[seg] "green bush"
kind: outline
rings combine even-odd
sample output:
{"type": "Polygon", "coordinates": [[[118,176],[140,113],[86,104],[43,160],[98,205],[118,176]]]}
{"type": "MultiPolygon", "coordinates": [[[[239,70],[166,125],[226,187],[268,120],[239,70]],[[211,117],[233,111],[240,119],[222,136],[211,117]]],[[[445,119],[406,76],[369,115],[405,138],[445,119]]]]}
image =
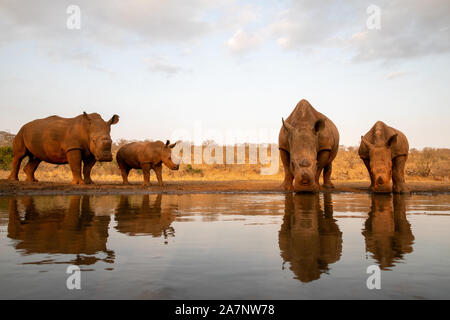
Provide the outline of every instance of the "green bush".
{"type": "Polygon", "coordinates": [[[3,146],[5,147],[0,147],[0,169],[4,170],[8,170],[10,169],[11,163],[13,156],[12,147],[8,146],[3,146]]]}
{"type": "Polygon", "coordinates": [[[203,176],[203,172],[202,169],[196,169],[191,166],[193,165],[188,164],[186,168],[185,167],[185,172],[192,175],[199,174],[201,176],[203,176]]]}

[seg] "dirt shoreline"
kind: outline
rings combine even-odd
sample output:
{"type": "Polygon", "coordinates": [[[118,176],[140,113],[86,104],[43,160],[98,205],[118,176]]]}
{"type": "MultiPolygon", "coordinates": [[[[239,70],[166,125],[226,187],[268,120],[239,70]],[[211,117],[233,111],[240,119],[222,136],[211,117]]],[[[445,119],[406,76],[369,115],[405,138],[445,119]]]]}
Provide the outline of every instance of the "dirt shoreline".
{"type": "MultiPolygon", "coordinates": [[[[139,183],[133,183],[127,186],[117,182],[102,182],[92,185],[72,185],[68,183],[54,182],[42,182],[32,183],[21,181],[11,181],[2,179],[0,182],[0,196],[17,195],[67,195],[78,194],[83,195],[87,194],[91,195],[114,194],[153,194],[158,193],[173,194],[196,193],[285,193],[280,187],[282,181],[274,180],[244,180],[222,181],[168,181],[164,187],[159,187],[154,183],[149,187],[144,187],[139,183]]],[[[423,182],[415,181],[408,183],[412,194],[419,193],[450,193],[450,182],[423,182]]],[[[325,190],[335,193],[345,192],[364,193],[368,193],[369,181],[348,182],[344,181],[340,182],[335,182],[335,188],[325,190]]]]}

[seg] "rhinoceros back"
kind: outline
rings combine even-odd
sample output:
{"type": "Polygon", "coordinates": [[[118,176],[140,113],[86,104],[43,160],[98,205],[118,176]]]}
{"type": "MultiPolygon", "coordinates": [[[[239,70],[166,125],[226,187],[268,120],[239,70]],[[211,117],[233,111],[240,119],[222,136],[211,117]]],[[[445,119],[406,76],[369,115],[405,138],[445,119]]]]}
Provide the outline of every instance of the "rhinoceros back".
{"type": "Polygon", "coordinates": [[[59,164],[67,163],[67,159],[66,152],[76,149],[88,151],[87,132],[87,128],[84,127],[83,123],[79,117],[71,118],[63,118],[56,116],[52,116],[47,118],[35,120],[24,125],[21,130],[23,141],[28,153],[39,159],[50,163],[59,164]]]}
{"type": "Polygon", "coordinates": [[[117,162],[121,162],[124,163],[131,168],[136,169],[141,168],[141,163],[140,158],[144,152],[144,147],[145,149],[146,143],[144,142],[131,142],[121,147],[118,151],[116,156],[117,162]]]}

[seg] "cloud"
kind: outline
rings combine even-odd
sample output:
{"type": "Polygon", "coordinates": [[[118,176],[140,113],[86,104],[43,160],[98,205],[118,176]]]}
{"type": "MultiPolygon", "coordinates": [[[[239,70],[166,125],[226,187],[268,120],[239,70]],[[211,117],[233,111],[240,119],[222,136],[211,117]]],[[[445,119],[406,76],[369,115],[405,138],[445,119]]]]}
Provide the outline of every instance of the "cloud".
{"type": "Polygon", "coordinates": [[[250,24],[261,22],[262,16],[262,11],[260,7],[252,4],[243,5],[243,4],[236,1],[230,0],[232,1],[226,0],[227,5],[221,7],[221,12],[214,24],[217,30],[222,31],[237,30],[242,28],[250,24]]]}
{"type": "Polygon", "coordinates": [[[330,0],[314,1],[310,0],[296,1],[292,0],[287,8],[279,13],[278,17],[269,25],[269,31],[281,46],[286,49],[301,50],[317,46],[324,46],[329,45],[330,41],[343,36],[346,29],[352,25],[356,25],[358,18],[356,14],[359,11],[365,14],[365,8],[361,5],[361,1],[338,1],[330,0]]]}
{"type": "MultiPolygon", "coordinates": [[[[78,0],[76,4],[81,8],[81,26],[80,33],[94,41],[103,42],[109,44],[119,44],[138,41],[153,42],[184,42],[206,34],[209,30],[210,24],[203,19],[206,10],[214,6],[215,1],[197,0],[186,0],[182,1],[170,0],[161,1],[157,0],[129,0],[125,2],[117,0],[100,0],[94,1],[78,0]]],[[[23,0],[4,0],[1,5],[0,14],[3,26],[8,26],[8,29],[3,28],[1,41],[14,40],[35,37],[39,38],[53,36],[60,38],[67,37],[69,32],[66,27],[66,20],[69,15],[65,12],[69,4],[50,0],[40,0],[33,3],[33,5],[25,4],[23,0]]]]}
{"type": "Polygon", "coordinates": [[[353,62],[374,61],[392,61],[450,52],[450,26],[448,18],[450,14],[450,1],[446,0],[378,0],[377,4],[381,10],[381,30],[369,30],[366,25],[368,17],[367,8],[372,3],[358,0],[337,1],[333,0],[316,1],[312,0],[292,0],[284,10],[280,11],[277,16],[265,26],[255,33],[265,34],[264,40],[274,40],[282,49],[294,51],[313,52],[330,49],[341,49],[353,62]]]}
{"type": "Polygon", "coordinates": [[[238,30],[226,43],[226,45],[232,54],[238,54],[238,55],[247,53],[255,49],[261,45],[264,39],[262,35],[257,33],[249,33],[242,30],[238,30]]]}
{"type": "Polygon", "coordinates": [[[233,35],[224,43],[229,52],[234,55],[244,55],[259,48],[265,41],[267,36],[264,26],[265,20],[262,7],[258,5],[248,4],[244,5],[240,3],[236,2],[224,8],[223,20],[219,22],[220,27],[217,29],[227,32],[234,31],[233,35]]]}
{"type": "Polygon", "coordinates": [[[84,67],[93,70],[109,74],[114,74],[114,72],[102,66],[98,58],[90,52],[85,50],[73,51],[58,50],[56,51],[48,51],[48,56],[53,60],[57,62],[62,62],[67,61],[84,67]]]}
{"type": "Polygon", "coordinates": [[[282,4],[274,0],[270,3],[244,4],[238,1],[212,0],[129,0],[125,2],[120,0],[77,0],[76,4],[81,8],[81,30],[71,31],[66,28],[67,8],[69,2],[49,0],[39,0],[30,5],[23,0],[2,0],[0,7],[0,45],[20,41],[33,41],[43,50],[62,52],[61,56],[69,57],[83,48],[93,48],[97,45],[117,48],[160,45],[174,45],[182,48],[191,47],[193,42],[212,34],[218,36],[223,32],[229,32],[230,38],[225,41],[225,47],[233,54],[242,55],[258,49],[267,41],[272,41],[284,50],[312,52],[338,48],[353,62],[378,61],[392,61],[450,52],[450,28],[448,17],[450,13],[450,0],[377,0],[375,4],[381,8],[381,30],[367,30],[366,23],[368,18],[367,9],[373,1],[349,0],[291,0],[282,4]]]}
{"type": "Polygon", "coordinates": [[[180,67],[167,62],[167,58],[156,56],[148,58],[144,60],[147,65],[149,70],[152,72],[165,74],[169,76],[174,75],[184,70],[180,67]]]}
{"type": "MultiPolygon", "coordinates": [[[[185,47],[197,39],[205,36],[212,30],[211,23],[206,21],[207,11],[219,4],[221,0],[185,0],[181,1],[173,0],[129,0],[125,1],[113,0],[77,0],[76,5],[80,7],[81,17],[81,28],[77,30],[68,30],[66,22],[70,15],[66,11],[71,2],[48,0],[37,0],[31,5],[23,0],[3,0],[0,5],[0,48],[15,42],[30,42],[36,48],[54,60],[74,63],[94,70],[111,73],[108,69],[101,65],[100,60],[96,57],[103,48],[123,49],[128,47],[135,48],[140,46],[144,48],[162,45],[185,47]]],[[[160,61],[149,65],[151,70],[168,74],[178,73],[179,68],[160,61]]]]}
{"type": "Polygon", "coordinates": [[[354,61],[371,61],[375,60],[390,61],[450,52],[450,26],[448,18],[450,14],[450,2],[446,0],[402,0],[404,1],[385,2],[381,9],[381,29],[365,31],[365,38],[351,38],[350,45],[355,52],[354,61]]]}
{"type": "Polygon", "coordinates": [[[184,48],[182,51],[182,55],[187,56],[191,55],[192,53],[192,49],[190,48],[184,48]]]}
{"type": "Polygon", "coordinates": [[[400,77],[403,77],[408,75],[409,74],[411,73],[407,72],[392,72],[387,75],[387,79],[390,80],[400,77]]]}

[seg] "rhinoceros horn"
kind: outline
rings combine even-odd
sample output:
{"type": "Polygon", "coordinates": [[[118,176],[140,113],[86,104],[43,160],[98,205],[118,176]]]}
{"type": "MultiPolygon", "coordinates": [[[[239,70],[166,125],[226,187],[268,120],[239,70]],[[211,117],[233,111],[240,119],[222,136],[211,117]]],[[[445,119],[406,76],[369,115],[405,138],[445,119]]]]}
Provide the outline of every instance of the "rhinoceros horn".
{"type": "Polygon", "coordinates": [[[374,147],[374,145],[367,140],[364,136],[361,136],[361,143],[365,144],[369,149],[374,147]]]}
{"type": "Polygon", "coordinates": [[[288,123],[284,121],[284,118],[282,118],[282,123],[285,129],[289,132],[293,130],[295,128],[292,126],[288,123]]]}

